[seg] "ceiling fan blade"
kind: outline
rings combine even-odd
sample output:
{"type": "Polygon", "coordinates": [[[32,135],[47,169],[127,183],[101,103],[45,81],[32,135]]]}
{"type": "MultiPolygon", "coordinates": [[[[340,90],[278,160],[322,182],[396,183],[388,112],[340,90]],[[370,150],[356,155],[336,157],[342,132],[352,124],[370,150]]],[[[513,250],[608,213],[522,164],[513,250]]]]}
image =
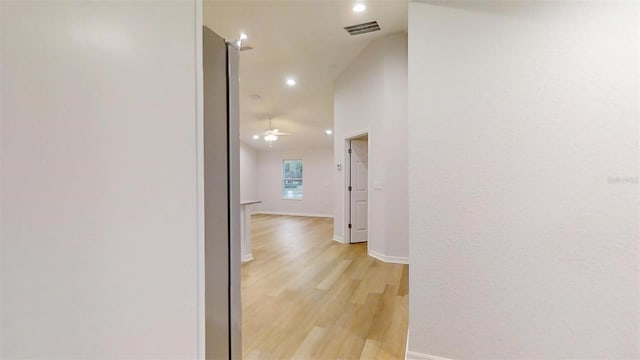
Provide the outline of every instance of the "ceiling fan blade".
{"type": "Polygon", "coordinates": [[[273,135],[278,136],[286,136],[291,134],[284,132],[280,132],[280,130],[276,128],[272,128],[272,124],[271,123],[272,119],[270,117],[269,120],[269,127],[261,136],[273,135]]]}
{"type": "Polygon", "coordinates": [[[263,133],[258,136],[263,137],[267,135],[285,136],[292,135],[289,133],[283,132],[267,131],[263,133]]]}

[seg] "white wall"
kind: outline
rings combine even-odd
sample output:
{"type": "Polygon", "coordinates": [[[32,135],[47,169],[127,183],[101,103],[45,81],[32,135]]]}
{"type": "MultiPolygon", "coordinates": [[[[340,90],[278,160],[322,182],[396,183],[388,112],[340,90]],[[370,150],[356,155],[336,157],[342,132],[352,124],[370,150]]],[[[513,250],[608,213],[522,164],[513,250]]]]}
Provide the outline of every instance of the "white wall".
{"type": "Polygon", "coordinates": [[[172,2],[1,2],[1,78],[1,195],[1,326],[2,358],[195,358],[198,350],[198,324],[196,156],[196,32],[202,25],[194,1],[172,2]]]}
{"type": "MultiPolygon", "coordinates": [[[[361,53],[339,77],[335,85],[334,108],[334,146],[335,162],[345,163],[345,139],[364,131],[369,131],[369,190],[369,250],[402,261],[408,257],[408,203],[407,110],[407,34],[395,34],[374,41],[361,53]]],[[[335,194],[335,215],[334,230],[336,238],[345,238],[345,171],[338,171],[334,169],[336,189],[335,194]]]]}
{"type": "Polygon", "coordinates": [[[240,198],[243,200],[255,200],[259,199],[258,190],[258,164],[259,156],[257,151],[250,146],[240,141],[240,198]]]}
{"type": "Polygon", "coordinates": [[[639,358],[639,302],[638,196],[639,4],[630,2],[472,2],[462,3],[409,4],[409,165],[411,270],[410,275],[410,351],[455,359],[472,358],[536,359],[585,358],[639,358]]]}
{"type": "Polygon", "coordinates": [[[331,148],[301,149],[291,149],[281,150],[276,148],[277,144],[273,148],[259,153],[258,174],[257,178],[259,190],[258,198],[264,202],[254,206],[256,212],[267,212],[293,214],[325,216],[333,216],[333,191],[332,176],[334,167],[333,162],[333,153],[331,148]],[[286,199],[282,199],[282,162],[286,159],[303,159],[303,200],[286,199]]]}

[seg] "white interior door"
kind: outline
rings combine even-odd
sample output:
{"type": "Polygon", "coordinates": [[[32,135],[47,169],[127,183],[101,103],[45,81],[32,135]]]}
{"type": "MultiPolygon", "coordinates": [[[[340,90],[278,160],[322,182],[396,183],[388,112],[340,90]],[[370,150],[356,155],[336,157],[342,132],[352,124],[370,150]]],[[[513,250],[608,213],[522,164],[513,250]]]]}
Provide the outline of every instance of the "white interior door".
{"type": "Polygon", "coordinates": [[[350,242],[355,243],[368,241],[368,148],[368,142],[364,140],[350,140],[350,183],[349,187],[350,193],[350,220],[349,224],[350,236],[350,242]]]}

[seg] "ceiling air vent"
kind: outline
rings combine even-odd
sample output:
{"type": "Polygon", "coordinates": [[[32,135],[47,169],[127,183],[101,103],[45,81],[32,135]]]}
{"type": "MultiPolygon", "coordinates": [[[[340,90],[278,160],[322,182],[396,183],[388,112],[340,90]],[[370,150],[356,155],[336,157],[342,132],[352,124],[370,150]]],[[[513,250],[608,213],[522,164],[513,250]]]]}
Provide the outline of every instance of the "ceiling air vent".
{"type": "Polygon", "coordinates": [[[373,21],[369,22],[345,27],[344,29],[351,35],[357,35],[372,32],[382,30],[377,22],[378,21],[373,21]]]}

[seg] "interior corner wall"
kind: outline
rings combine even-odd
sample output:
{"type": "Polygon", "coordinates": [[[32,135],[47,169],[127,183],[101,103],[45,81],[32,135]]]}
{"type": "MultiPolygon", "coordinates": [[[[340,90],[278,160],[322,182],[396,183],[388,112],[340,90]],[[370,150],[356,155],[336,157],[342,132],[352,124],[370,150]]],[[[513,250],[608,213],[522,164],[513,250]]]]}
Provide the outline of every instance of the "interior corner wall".
{"type": "MultiPolygon", "coordinates": [[[[407,94],[407,36],[403,33],[397,33],[375,40],[360,54],[353,61],[338,78],[335,86],[334,103],[334,162],[345,165],[345,139],[364,131],[369,133],[369,235],[369,250],[386,257],[406,261],[409,255],[408,236],[408,195],[407,94]]],[[[336,238],[345,240],[345,170],[337,171],[334,165],[334,183],[336,184],[334,233],[336,238]]]]}
{"type": "Polygon", "coordinates": [[[638,172],[640,5],[636,2],[467,2],[409,3],[409,96],[410,286],[410,354],[420,359],[427,355],[455,359],[531,359],[588,358],[639,359],[639,253],[638,172]]]}
{"type": "Polygon", "coordinates": [[[71,359],[174,358],[193,359],[198,357],[200,317],[199,313],[197,193],[197,76],[197,54],[202,49],[196,41],[202,25],[197,1],[151,2],[90,2],[80,1],[0,1],[1,112],[0,217],[1,262],[0,358],[71,359]]]}
{"type": "Polygon", "coordinates": [[[333,168],[333,153],[331,148],[287,149],[278,149],[275,143],[272,148],[258,152],[258,199],[263,202],[254,206],[254,212],[329,217],[333,217],[333,186],[331,179],[333,168]],[[282,199],[282,192],[283,160],[303,159],[303,199],[282,199]]]}
{"type": "Polygon", "coordinates": [[[259,156],[258,152],[249,145],[248,145],[240,141],[240,196],[242,200],[259,200],[258,189],[259,180],[258,175],[258,166],[259,156]]]}

